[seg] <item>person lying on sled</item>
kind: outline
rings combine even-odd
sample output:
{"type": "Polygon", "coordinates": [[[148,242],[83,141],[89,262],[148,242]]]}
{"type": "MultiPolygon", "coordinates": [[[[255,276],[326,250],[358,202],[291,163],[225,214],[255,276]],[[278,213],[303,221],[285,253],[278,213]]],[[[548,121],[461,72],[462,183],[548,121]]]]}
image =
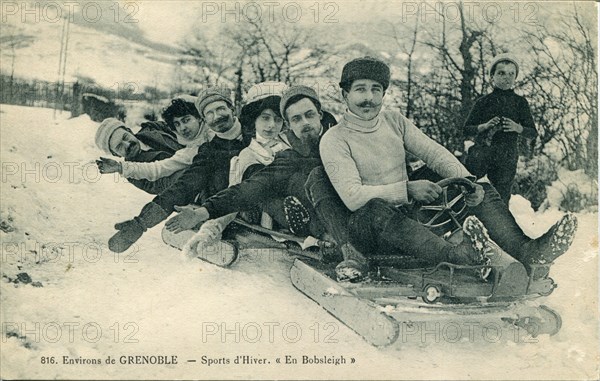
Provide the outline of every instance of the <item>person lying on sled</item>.
{"type": "MultiPolygon", "coordinates": [[[[483,264],[492,249],[489,240],[493,239],[502,249],[525,265],[551,262],[566,251],[571,243],[578,223],[572,214],[566,214],[545,234],[537,239],[531,239],[524,234],[498,193],[490,184],[476,184],[476,190],[465,199],[473,215],[466,219],[463,229],[469,239],[455,247],[406,215],[397,207],[413,200],[428,204],[438,198],[443,190],[436,184],[428,180],[409,180],[406,168],[406,154],[411,153],[425,162],[429,168],[443,178],[472,176],[454,155],[423,133],[398,111],[392,110],[381,111],[384,96],[390,81],[389,66],[370,56],[349,61],[343,68],[340,85],[347,109],[341,121],[324,135],[321,141],[320,150],[325,169],[332,185],[351,214],[347,221],[350,240],[356,250],[336,267],[339,278],[359,278],[366,273],[369,255],[385,253],[411,255],[428,260],[433,264],[443,261],[462,264],[483,264]]],[[[337,219],[334,223],[345,223],[337,219]]]]}
{"type": "MultiPolygon", "coordinates": [[[[166,229],[177,232],[189,229],[205,220],[218,218],[230,213],[248,210],[259,204],[264,205],[279,199],[284,199],[282,207],[285,220],[282,225],[298,235],[320,237],[323,233],[323,229],[315,216],[305,190],[305,183],[310,172],[317,166],[321,165],[318,147],[320,138],[330,125],[336,123],[335,118],[321,109],[321,104],[315,91],[308,86],[292,86],[284,92],[276,114],[285,116],[289,128],[280,137],[292,148],[276,153],[274,161],[239,184],[234,185],[212,197],[195,210],[185,210],[167,222],[166,229]]],[[[198,245],[198,236],[189,244],[198,245]]]]}
{"type": "MultiPolygon", "coordinates": [[[[121,121],[115,118],[107,118],[101,123],[96,131],[95,140],[96,146],[107,154],[122,158],[127,162],[139,163],[163,160],[171,157],[184,146],[177,142],[175,135],[164,122],[145,122],[141,124],[141,130],[135,134],[121,121]]],[[[139,180],[133,179],[127,179],[131,184],[144,191],[151,194],[158,194],[174,183],[182,172],[176,172],[169,176],[163,177],[154,181],[143,179],[139,180]]],[[[101,173],[109,173],[104,170],[104,162],[109,159],[103,158],[96,161],[101,173]]]]}
{"type": "MultiPolygon", "coordinates": [[[[148,162],[135,162],[127,161],[121,162],[103,157],[97,163],[101,173],[113,173],[117,172],[123,177],[129,179],[156,181],[160,179],[171,175],[190,166],[194,157],[198,152],[198,148],[203,144],[211,140],[214,134],[203,121],[194,105],[195,97],[184,95],[172,100],[170,105],[163,110],[162,117],[168,126],[176,135],[178,143],[184,146],[170,157],[159,160],[155,160],[148,162]]],[[[132,145],[131,150],[137,147],[132,145]]],[[[118,144],[114,145],[118,148],[118,144]]]]}
{"type": "MultiPolygon", "coordinates": [[[[240,115],[243,134],[247,136],[251,136],[249,145],[231,160],[230,166],[229,181],[230,186],[238,184],[257,170],[272,163],[277,153],[289,148],[288,144],[279,136],[283,126],[283,120],[280,114],[279,107],[282,93],[288,86],[280,82],[269,81],[254,85],[248,91],[246,97],[246,103],[242,108],[240,115]]],[[[238,213],[232,213],[222,217],[205,221],[191,241],[195,245],[208,243],[221,239],[222,233],[229,223],[236,217],[238,213]]],[[[269,203],[265,203],[261,206],[263,211],[261,225],[272,229],[272,217],[269,213],[273,214],[274,207],[269,203]]],[[[191,247],[186,246],[183,251],[189,254],[191,247]]]]}
{"type": "Polygon", "coordinates": [[[215,135],[210,141],[200,146],[197,153],[194,157],[192,163],[171,186],[159,194],[150,202],[143,207],[139,215],[130,220],[114,225],[118,232],[113,235],[108,242],[110,250],[117,252],[122,252],[126,250],[141,237],[146,230],[151,228],[163,221],[175,210],[175,206],[185,206],[199,198],[203,200],[228,186],[229,164],[231,159],[238,154],[247,144],[242,135],[241,125],[238,119],[234,114],[234,107],[230,97],[229,89],[210,88],[203,91],[196,99],[195,106],[198,112],[215,135]]]}

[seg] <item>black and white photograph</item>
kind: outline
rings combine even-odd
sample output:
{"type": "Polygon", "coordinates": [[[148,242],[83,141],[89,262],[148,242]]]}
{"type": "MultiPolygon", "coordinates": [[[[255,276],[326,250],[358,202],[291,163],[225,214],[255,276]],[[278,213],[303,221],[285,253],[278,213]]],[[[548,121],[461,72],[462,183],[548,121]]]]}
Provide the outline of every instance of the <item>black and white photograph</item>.
{"type": "Polygon", "coordinates": [[[0,234],[1,248],[0,313],[0,379],[126,380],[588,380],[600,378],[598,219],[598,4],[592,1],[428,0],[273,1],[135,0],[0,0],[0,234]]]}

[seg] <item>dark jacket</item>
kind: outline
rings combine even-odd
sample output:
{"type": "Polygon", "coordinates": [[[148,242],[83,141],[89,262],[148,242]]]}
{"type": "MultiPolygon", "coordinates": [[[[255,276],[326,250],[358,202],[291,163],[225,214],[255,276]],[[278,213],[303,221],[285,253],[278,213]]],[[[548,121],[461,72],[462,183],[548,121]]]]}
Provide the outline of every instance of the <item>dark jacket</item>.
{"type": "MultiPolygon", "coordinates": [[[[127,161],[138,162],[152,162],[166,159],[172,156],[175,152],[184,146],[178,143],[174,134],[169,128],[165,122],[145,122],[141,124],[141,130],[134,135],[142,142],[151,148],[145,151],[141,151],[137,156],[127,161]]],[[[155,181],[151,181],[146,179],[128,179],[129,182],[138,188],[150,194],[158,194],[174,183],[181,174],[179,171],[171,175],[164,177],[155,181]]]]}
{"type": "MultiPolygon", "coordinates": [[[[318,147],[320,139],[309,145],[305,144],[293,134],[293,131],[289,130],[284,133],[292,148],[279,152],[272,163],[257,171],[241,183],[228,188],[209,198],[203,205],[208,210],[211,220],[231,213],[249,210],[258,205],[267,201],[292,195],[297,197],[302,201],[306,200],[305,192],[303,185],[310,172],[316,167],[322,165],[318,147]]],[[[336,124],[335,119],[331,114],[327,113],[331,117],[322,121],[323,130],[321,136],[332,126],[336,124]]]]}
{"type": "Polygon", "coordinates": [[[141,130],[137,133],[135,135],[141,142],[157,150],[174,153],[176,151],[184,147],[183,145],[178,142],[175,134],[166,123],[162,121],[154,122],[145,122],[141,124],[141,130]]]}
{"type": "Polygon", "coordinates": [[[154,198],[153,202],[159,204],[165,211],[170,212],[174,211],[174,206],[178,206],[190,204],[198,199],[202,201],[227,187],[229,178],[230,162],[233,157],[238,155],[240,151],[244,148],[246,143],[241,140],[226,140],[215,136],[210,142],[206,143],[199,148],[198,153],[194,158],[192,164],[189,168],[185,169],[183,173],[173,185],[161,194],[154,198]]]}
{"type": "MultiPolygon", "coordinates": [[[[494,117],[498,116],[508,118],[523,126],[522,136],[529,139],[536,139],[537,133],[528,102],[524,97],[515,94],[514,90],[502,90],[495,87],[492,92],[478,99],[475,103],[468,116],[464,126],[464,134],[468,137],[477,137],[478,133],[477,126],[488,121],[494,117]]],[[[514,132],[508,132],[498,131],[493,135],[491,145],[499,145],[517,154],[517,150],[518,134],[514,132]]]]}

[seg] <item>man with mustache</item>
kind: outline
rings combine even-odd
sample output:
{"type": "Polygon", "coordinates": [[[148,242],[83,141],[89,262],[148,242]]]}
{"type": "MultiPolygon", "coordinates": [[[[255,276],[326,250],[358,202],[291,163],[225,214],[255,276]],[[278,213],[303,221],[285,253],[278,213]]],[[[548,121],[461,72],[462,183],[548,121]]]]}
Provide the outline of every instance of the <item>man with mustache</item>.
{"type": "MultiPolygon", "coordinates": [[[[107,118],[100,125],[96,131],[95,142],[98,147],[106,153],[118,157],[122,157],[126,162],[141,163],[160,161],[172,157],[175,152],[184,147],[176,141],[176,137],[164,122],[145,122],[141,124],[141,129],[136,135],[122,122],[115,118],[107,118]]],[[[150,194],[158,194],[172,185],[182,172],[180,171],[155,180],[141,179],[127,179],[130,183],[150,194]]],[[[100,160],[96,162],[100,168],[104,160],[100,160]]],[[[104,173],[101,167],[100,172],[104,173]]]]}
{"type": "Polygon", "coordinates": [[[452,245],[406,215],[397,207],[413,200],[425,203],[432,202],[440,196],[442,189],[430,180],[409,180],[406,167],[406,155],[410,153],[424,161],[440,178],[472,176],[451,153],[423,133],[406,118],[394,110],[381,111],[384,96],[390,81],[389,66],[370,56],[349,61],[343,68],[340,85],[348,109],[339,124],[329,130],[321,139],[320,150],[324,165],[331,182],[344,204],[351,212],[348,222],[349,241],[362,253],[348,257],[335,269],[340,279],[359,280],[368,270],[368,256],[376,254],[399,254],[416,256],[433,264],[444,261],[461,264],[483,264],[494,248],[490,243],[490,237],[504,250],[525,265],[549,263],[565,252],[571,244],[577,225],[575,217],[570,214],[565,215],[548,232],[538,239],[531,239],[525,235],[494,188],[488,184],[476,184],[476,191],[467,197],[466,201],[474,215],[467,218],[463,227],[467,240],[457,246],[452,245]]]}
{"type": "Polygon", "coordinates": [[[230,160],[240,152],[249,143],[242,138],[242,129],[239,121],[234,115],[234,108],[228,89],[212,88],[203,91],[197,98],[195,105],[198,111],[215,135],[211,141],[200,146],[191,166],[168,188],[143,207],[141,213],[133,219],[114,225],[118,232],[109,239],[109,248],[115,252],[122,252],[126,250],[141,237],[146,230],[155,226],[164,220],[175,210],[175,206],[187,205],[198,199],[202,201],[228,186],[230,160]]]}
{"type": "MultiPolygon", "coordinates": [[[[319,151],[319,142],[327,129],[321,125],[322,113],[317,94],[310,88],[303,86],[294,86],[284,92],[281,102],[281,112],[290,126],[286,137],[293,149],[280,152],[274,162],[256,173],[248,179],[217,194],[205,202],[202,207],[193,211],[188,210],[167,222],[167,229],[177,231],[190,228],[205,220],[221,217],[230,213],[249,209],[259,201],[289,195],[297,196],[307,208],[312,222],[309,233],[317,238],[325,232],[324,225],[337,243],[337,247],[347,262],[363,258],[350,242],[348,223],[351,213],[344,205],[332,187],[323,170],[321,158],[323,153],[319,151]]],[[[459,253],[451,257],[454,262],[463,263],[470,261],[466,254],[459,253]]],[[[362,107],[372,109],[374,102],[361,102],[362,107]]],[[[363,223],[377,225],[376,219],[369,218],[363,223]]],[[[483,235],[483,231],[472,233],[483,235]]],[[[187,245],[193,247],[193,241],[187,245]]]]}

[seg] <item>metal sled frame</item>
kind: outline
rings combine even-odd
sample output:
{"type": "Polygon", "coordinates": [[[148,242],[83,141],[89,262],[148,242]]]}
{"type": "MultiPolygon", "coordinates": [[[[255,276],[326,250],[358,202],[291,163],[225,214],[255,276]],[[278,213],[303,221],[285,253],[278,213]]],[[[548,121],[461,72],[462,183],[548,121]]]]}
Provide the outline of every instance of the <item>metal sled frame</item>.
{"type": "MultiPolygon", "coordinates": [[[[468,282],[464,282],[467,277],[445,275],[452,279],[442,286],[440,273],[444,271],[461,270],[477,270],[477,266],[460,266],[441,264],[429,271],[405,270],[383,267],[378,269],[376,278],[362,283],[335,282],[333,267],[298,258],[294,262],[290,272],[291,280],[294,286],[374,346],[383,347],[395,343],[404,328],[421,324],[463,321],[469,317],[482,323],[489,322],[521,330],[534,337],[540,334],[557,334],[562,324],[560,315],[545,305],[533,306],[526,302],[554,289],[555,285],[550,277],[528,282],[528,294],[504,296],[498,294],[501,289],[499,280],[502,276],[498,272],[491,283],[484,283],[475,276],[468,282]],[[398,279],[406,279],[407,274],[417,281],[412,283],[399,282],[398,279]]],[[[494,266],[494,273],[502,268],[494,266]]]]}

